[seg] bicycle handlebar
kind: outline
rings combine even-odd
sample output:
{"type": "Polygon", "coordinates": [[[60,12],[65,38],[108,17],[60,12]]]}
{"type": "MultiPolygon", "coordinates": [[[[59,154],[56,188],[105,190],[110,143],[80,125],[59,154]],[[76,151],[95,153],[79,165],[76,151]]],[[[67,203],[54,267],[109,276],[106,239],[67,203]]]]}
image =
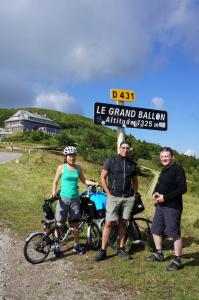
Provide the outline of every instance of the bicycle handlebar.
{"type": "Polygon", "coordinates": [[[52,197],[51,195],[51,197],[44,200],[45,204],[47,202],[51,202],[51,203],[60,199],[61,198],[60,193],[60,191],[58,191],[55,197],[52,197]]]}
{"type": "Polygon", "coordinates": [[[91,185],[87,185],[87,190],[88,196],[92,191],[93,193],[102,192],[103,190],[104,189],[100,186],[96,186],[98,187],[91,185]]]}

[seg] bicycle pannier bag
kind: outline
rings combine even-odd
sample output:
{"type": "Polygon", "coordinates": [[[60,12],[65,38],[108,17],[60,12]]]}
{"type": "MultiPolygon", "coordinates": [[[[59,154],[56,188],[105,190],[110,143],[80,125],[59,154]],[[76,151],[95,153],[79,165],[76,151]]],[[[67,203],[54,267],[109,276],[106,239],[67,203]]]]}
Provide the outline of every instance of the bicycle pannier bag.
{"type": "Polygon", "coordinates": [[[106,212],[106,210],[104,209],[99,209],[101,210],[97,210],[96,213],[96,218],[99,219],[105,218],[106,212]]]}
{"type": "Polygon", "coordinates": [[[81,213],[83,216],[83,213],[86,213],[89,217],[94,218],[96,217],[96,209],[95,204],[92,200],[91,202],[90,198],[87,196],[88,195],[83,193],[80,197],[80,201],[81,213]]]}
{"type": "Polygon", "coordinates": [[[53,212],[51,204],[49,202],[45,202],[45,204],[43,206],[43,213],[46,219],[50,220],[54,219],[54,212],[53,212]]]}
{"type": "Polygon", "coordinates": [[[96,218],[96,210],[95,203],[93,201],[89,200],[88,202],[87,209],[88,216],[92,218],[96,218]]]}
{"type": "Polygon", "coordinates": [[[88,195],[83,193],[80,197],[80,203],[81,215],[84,215],[82,214],[87,213],[87,207],[89,199],[87,196],[88,195]]]}
{"type": "Polygon", "coordinates": [[[132,215],[134,215],[139,213],[143,211],[144,211],[145,208],[141,198],[141,194],[140,193],[136,193],[135,198],[134,209],[133,207],[132,215]]]}
{"type": "Polygon", "coordinates": [[[106,210],[106,203],[107,199],[106,198],[106,194],[103,192],[97,192],[90,195],[90,200],[94,202],[96,210],[96,214],[95,218],[98,219],[105,218],[106,210]]]}

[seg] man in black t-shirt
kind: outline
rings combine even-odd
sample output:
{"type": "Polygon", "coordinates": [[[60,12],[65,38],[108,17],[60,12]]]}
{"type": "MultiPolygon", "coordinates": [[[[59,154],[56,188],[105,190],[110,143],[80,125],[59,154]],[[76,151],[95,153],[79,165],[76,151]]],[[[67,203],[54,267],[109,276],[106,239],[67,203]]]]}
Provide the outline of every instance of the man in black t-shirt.
{"type": "Polygon", "coordinates": [[[108,241],[111,231],[113,223],[117,221],[118,222],[119,240],[119,247],[117,253],[118,256],[128,259],[132,259],[129,253],[125,251],[126,223],[130,216],[133,209],[135,199],[135,195],[137,191],[138,187],[138,182],[137,177],[136,166],[134,162],[130,161],[129,156],[131,146],[128,141],[123,141],[120,145],[119,154],[113,157],[107,159],[104,164],[103,168],[101,172],[101,184],[107,196],[106,219],[103,231],[102,240],[102,245],[100,251],[94,259],[96,261],[100,261],[106,259],[106,249],[108,241]]]}
{"type": "Polygon", "coordinates": [[[182,195],[187,191],[185,171],[182,167],[173,162],[173,153],[172,149],[168,147],[165,147],[160,150],[160,160],[163,166],[163,167],[153,194],[153,197],[155,201],[156,209],[151,229],[156,249],[156,252],[151,256],[145,259],[150,262],[157,261],[161,261],[165,258],[162,251],[162,247],[163,231],[166,229],[168,236],[173,238],[174,244],[174,254],[173,259],[170,265],[165,268],[169,271],[180,270],[182,267],[181,263],[182,243],[181,233],[180,226],[182,210],[183,210],[182,195]]]}

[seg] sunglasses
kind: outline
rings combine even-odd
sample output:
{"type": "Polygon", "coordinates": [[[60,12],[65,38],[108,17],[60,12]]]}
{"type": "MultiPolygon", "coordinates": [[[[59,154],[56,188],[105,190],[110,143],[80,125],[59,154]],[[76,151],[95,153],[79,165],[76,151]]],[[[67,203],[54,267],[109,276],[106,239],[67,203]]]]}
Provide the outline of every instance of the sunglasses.
{"type": "Polygon", "coordinates": [[[123,146],[119,147],[123,150],[130,150],[130,147],[121,147],[123,146]]]}

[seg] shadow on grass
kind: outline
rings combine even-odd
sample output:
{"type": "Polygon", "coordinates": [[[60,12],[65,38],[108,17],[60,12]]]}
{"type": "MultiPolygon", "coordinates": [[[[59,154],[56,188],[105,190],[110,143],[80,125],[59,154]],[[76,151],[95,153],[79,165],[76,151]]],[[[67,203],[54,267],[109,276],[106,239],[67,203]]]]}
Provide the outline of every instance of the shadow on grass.
{"type": "Polygon", "coordinates": [[[193,252],[195,253],[191,253],[182,255],[182,258],[189,259],[193,259],[189,261],[184,263],[183,265],[186,266],[197,266],[198,268],[199,264],[199,253],[197,252],[193,252]]]}
{"type": "Polygon", "coordinates": [[[194,237],[183,237],[183,248],[189,247],[193,244],[199,245],[199,239],[198,239],[194,237]]]}
{"type": "Polygon", "coordinates": [[[148,246],[144,243],[134,243],[133,245],[132,243],[128,249],[129,254],[135,254],[133,253],[143,252],[147,247],[148,246]]]}
{"type": "Polygon", "coordinates": [[[117,253],[113,253],[115,254],[107,255],[107,259],[106,260],[111,258],[117,256],[117,253]]]}

